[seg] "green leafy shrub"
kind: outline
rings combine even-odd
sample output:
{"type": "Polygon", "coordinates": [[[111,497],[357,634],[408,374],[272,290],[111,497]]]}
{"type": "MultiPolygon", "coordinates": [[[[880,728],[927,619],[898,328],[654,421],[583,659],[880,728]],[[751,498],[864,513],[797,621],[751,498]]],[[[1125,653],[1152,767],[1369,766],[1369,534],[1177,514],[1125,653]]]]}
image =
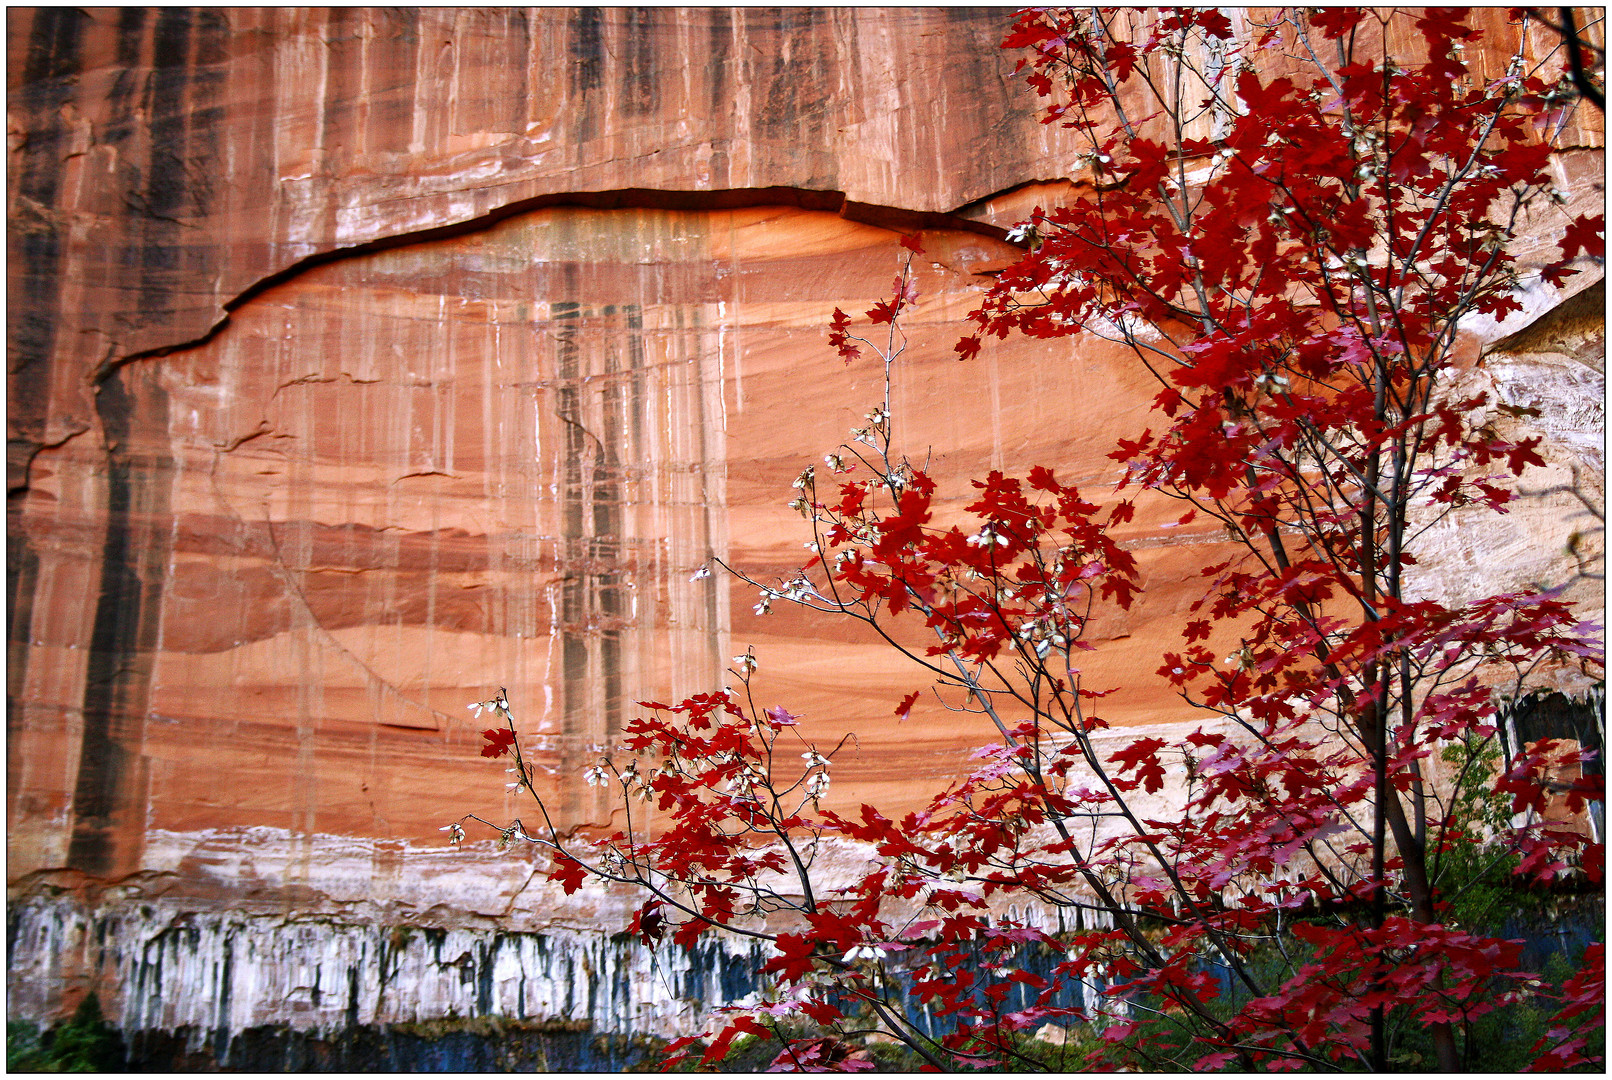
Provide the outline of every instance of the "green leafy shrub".
{"type": "Polygon", "coordinates": [[[80,1004],[68,1023],[41,1033],[37,1025],[29,1021],[7,1022],[7,1072],[88,1072],[121,1071],[126,1067],[125,1049],[120,1034],[104,1019],[97,995],[92,992],[80,1004]]]}

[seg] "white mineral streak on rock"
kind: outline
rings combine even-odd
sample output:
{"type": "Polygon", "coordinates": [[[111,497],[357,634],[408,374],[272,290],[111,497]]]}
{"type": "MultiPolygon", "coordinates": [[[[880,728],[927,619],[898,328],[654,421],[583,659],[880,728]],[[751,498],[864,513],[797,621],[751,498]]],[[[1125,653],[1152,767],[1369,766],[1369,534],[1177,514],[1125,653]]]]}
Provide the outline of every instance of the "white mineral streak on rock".
{"type": "MultiPolygon", "coordinates": [[[[636,897],[587,885],[570,897],[533,876],[534,863],[513,853],[502,859],[477,858],[476,850],[407,848],[336,836],[299,837],[274,829],[252,829],[198,834],[154,833],[147,863],[157,869],[93,894],[42,889],[11,904],[8,1018],[47,1021],[63,1013],[67,995],[84,986],[100,986],[106,1015],[125,1032],[191,1029],[191,1038],[230,1037],[256,1025],[280,1025],[327,1034],[350,1027],[457,1017],[499,1017],[574,1024],[602,1033],[672,1036],[697,1031],[714,1005],[751,1003],[762,986],[756,972],[771,951],[767,944],[733,935],[707,935],[690,951],[665,942],[653,950],[623,933],[636,897]],[[236,910],[222,910],[214,897],[193,890],[210,879],[220,889],[269,899],[236,901],[236,910]],[[407,882],[376,867],[389,859],[408,865],[407,882]]],[[[826,843],[813,868],[818,886],[850,885],[867,871],[869,850],[857,844],[826,843]]],[[[1000,911],[1057,932],[1112,925],[1088,912],[1062,912],[1021,898],[1000,911]]],[[[1095,986],[1081,991],[1086,1007],[1098,1005],[1095,986]]]]}
{"type": "Polygon", "coordinates": [[[144,904],[112,899],[89,908],[74,898],[38,896],[15,906],[10,914],[13,947],[8,1018],[49,1018],[60,1006],[61,990],[94,973],[119,988],[119,1000],[104,1003],[109,1018],[126,1032],[157,1029],[234,1034],[255,1026],[278,1024],[326,1033],[357,1025],[406,1022],[446,1017],[504,1017],[577,1023],[601,1032],[671,1035],[691,1031],[712,1004],[744,999],[733,990],[750,986],[765,951],[750,943],[711,939],[689,952],[671,945],[652,950],[623,937],[558,929],[543,933],[514,933],[491,929],[400,926],[340,915],[239,913],[188,910],[197,906],[160,898],[144,904]]]}
{"type": "Polygon", "coordinates": [[[37,893],[11,904],[8,1017],[45,1020],[62,1012],[64,994],[93,980],[116,990],[103,1007],[126,1030],[193,1028],[231,1032],[277,1022],[324,1032],[351,1026],[451,1017],[499,1016],[586,1024],[602,1032],[671,1034],[689,1032],[712,1004],[739,1000],[751,987],[766,948],[747,939],[710,937],[690,953],[669,944],[653,950],[612,931],[627,927],[633,898],[587,887],[570,897],[533,877],[534,863],[515,854],[494,859],[472,849],[424,849],[336,836],[297,837],[276,829],[250,829],[197,834],[155,833],[147,855],[151,871],[94,895],[37,893]],[[204,884],[210,881],[222,895],[235,894],[234,910],[223,910],[204,884]]]}

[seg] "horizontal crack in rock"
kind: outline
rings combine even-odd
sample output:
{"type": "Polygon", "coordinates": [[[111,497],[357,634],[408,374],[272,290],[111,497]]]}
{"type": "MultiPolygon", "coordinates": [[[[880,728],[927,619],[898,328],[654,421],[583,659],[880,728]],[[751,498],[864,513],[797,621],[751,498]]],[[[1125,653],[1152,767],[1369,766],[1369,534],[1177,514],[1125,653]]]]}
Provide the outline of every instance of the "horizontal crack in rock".
{"type": "Polygon", "coordinates": [[[254,282],[223,305],[224,315],[198,338],[102,360],[90,377],[98,385],[125,364],[164,356],[206,344],[228,325],[230,314],[265,291],[323,264],[409,245],[463,236],[485,230],[516,215],[554,207],[598,209],[726,210],[768,206],[785,206],[836,213],[847,220],[900,232],[941,229],[972,232],[1006,242],[1007,229],[965,216],[964,212],[1027,187],[1052,181],[1030,180],[979,198],[953,212],[923,211],[852,201],[844,192],[779,186],[705,191],[630,188],[596,192],[551,193],[514,201],[477,217],[420,230],[414,230],[309,255],[254,282]]]}

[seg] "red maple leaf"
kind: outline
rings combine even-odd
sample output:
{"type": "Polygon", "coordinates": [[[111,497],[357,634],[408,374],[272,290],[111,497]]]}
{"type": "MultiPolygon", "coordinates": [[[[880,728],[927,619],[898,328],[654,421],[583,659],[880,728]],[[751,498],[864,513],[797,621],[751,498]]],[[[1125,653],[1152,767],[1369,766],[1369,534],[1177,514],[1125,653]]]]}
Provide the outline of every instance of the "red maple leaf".
{"type": "Polygon", "coordinates": [[[1592,217],[1585,215],[1575,219],[1565,229],[1561,244],[1561,249],[1564,260],[1570,260],[1581,254],[1593,257],[1600,257],[1604,255],[1604,215],[1596,215],[1592,217]]]}
{"type": "Polygon", "coordinates": [[[1520,474],[1527,465],[1544,466],[1547,462],[1535,451],[1542,441],[1541,437],[1525,438],[1506,450],[1507,463],[1513,474],[1520,474]]]}
{"type": "Polygon", "coordinates": [[[726,1025],[712,1040],[702,1058],[701,1066],[709,1066],[725,1057],[737,1037],[742,1034],[751,1034],[766,1037],[772,1034],[769,1029],[752,1017],[737,1014],[727,1021],[726,1025]]]}
{"type": "Polygon", "coordinates": [[[549,870],[550,879],[562,885],[564,892],[568,895],[577,891],[588,876],[588,871],[581,863],[562,853],[557,853],[549,870]]]}
{"type": "Polygon", "coordinates": [[[488,742],[481,748],[481,755],[490,758],[495,758],[508,754],[515,741],[515,735],[513,731],[502,729],[486,729],[481,733],[488,742]]]}
{"type": "Polygon", "coordinates": [[[761,968],[761,972],[776,972],[781,982],[797,982],[813,970],[815,942],[811,937],[789,933],[780,933],[775,943],[780,955],[767,961],[761,968]]]}
{"type": "Polygon", "coordinates": [[[1163,739],[1145,737],[1136,740],[1129,746],[1115,752],[1111,758],[1118,766],[1118,772],[1133,771],[1148,793],[1158,792],[1162,787],[1165,773],[1159,761],[1159,751],[1167,745],[1163,739]]]}

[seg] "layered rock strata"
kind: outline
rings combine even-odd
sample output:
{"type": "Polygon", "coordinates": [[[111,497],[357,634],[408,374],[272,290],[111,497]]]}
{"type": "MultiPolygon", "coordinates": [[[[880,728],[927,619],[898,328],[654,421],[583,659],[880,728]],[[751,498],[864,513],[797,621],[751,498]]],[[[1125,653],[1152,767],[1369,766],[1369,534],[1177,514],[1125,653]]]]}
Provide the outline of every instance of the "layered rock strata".
{"type": "MultiPolygon", "coordinates": [[[[465,705],[505,686],[567,824],[602,824],[609,808],[579,773],[644,698],[721,686],[733,654],[755,646],[767,700],[803,714],[826,741],[855,730],[861,749],[834,772],[835,798],[901,807],[937,788],[982,736],[928,703],[902,723],[890,708],[923,678],[845,626],[797,613],[754,614],[752,593],[695,571],[716,556],[762,578],[793,572],[809,534],[785,507],[794,475],[840,443],[884,393],[879,370],[833,360],[822,334],[834,306],[858,311],[884,292],[904,256],[896,230],[924,229],[919,306],[891,394],[902,450],[930,460],[955,513],[973,476],[1040,463],[1108,498],[1113,440],[1140,428],[1153,388],[1123,354],[1097,342],[1005,343],[967,366],[949,355],[984,276],[1016,256],[1001,231],[1030,206],[1078,196],[1079,167],[1057,129],[1041,125],[997,46],[1001,13],[960,10],[13,10],[9,11],[8,838],[13,1015],[49,1016],[97,985],[115,1014],[137,1025],[339,1024],[356,1000],[364,1023],[456,1010],[579,1018],[563,997],[600,987],[590,1023],[676,1026],[639,956],[575,936],[624,923],[620,907],[585,907],[525,887],[532,866],[482,847],[444,851],[439,826],[469,810],[500,821],[523,809],[504,795],[465,705]],[[456,958],[497,955],[489,998],[456,958]],[[522,938],[494,950],[495,920],[522,938]]],[[[1470,328],[1471,379],[1514,408],[1493,422],[1548,439],[1514,514],[1479,534],[1453,518],[1436,538],[1420,586],[1438,597],[1538,579],[1598,606],[1605,329],[1593,286],[1569,301],[1541,290],[1511,324],[1470,328]]],[[[1147,603],[1094,621],[1093,683],[1127,688],[1106,715],[1129,728],[1179,722],[1178,703],[1151,676],[1218,538],[1169,526],[1177,513],[1146,505],[1124,535],[1144,566],[1147,603]]],[[[1576,118],[1556,167],[1575,210],[1600,201],[1600,127],[1576,118]]],[[[1537,247],[1548,249],[1567,217],[1539,217],[1537,247]]]]}

